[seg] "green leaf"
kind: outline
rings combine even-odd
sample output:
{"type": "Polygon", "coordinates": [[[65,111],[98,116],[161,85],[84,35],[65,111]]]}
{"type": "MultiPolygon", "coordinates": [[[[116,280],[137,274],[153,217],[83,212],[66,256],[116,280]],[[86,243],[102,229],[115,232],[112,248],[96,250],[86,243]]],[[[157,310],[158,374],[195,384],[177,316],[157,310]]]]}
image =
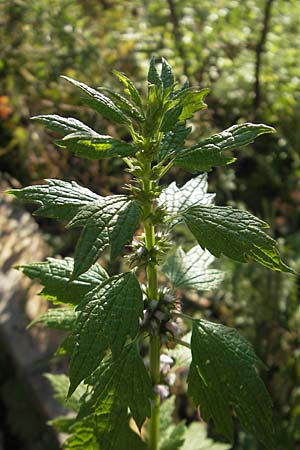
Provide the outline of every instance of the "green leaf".
{"type": "Polygon", "coordinates": [[[13,195],[23,202],[36,204],[38,207],[34,214],[40,216],[65,220],[70,220],[80,209],[83,206],[96,201],[102,198],[88,189],[80,186],[75,181],[69,182],[53,179],[47,179],[48,184],[42,185],[35,185],[23,188],[24,189],[14,189],[6,192],[13,195]]]}
{"type": "MultiPolygon", "coordinates": [[[[179,213],[196,204],[209,205],[214,201],[215,194],[208,194],[207,191],[208,188],[207,177],[206,173],[193,178],[180,188],[173,182],[166,188],[161,193],[158,200],[159,204],[165,208],[170,218],[174,215],[178,215],[179,213]]],[[[181,219],[177,217],[172,220],[172,224],[178,223],[181,219]]]]}
{"type": "MultiPolygon", "coordinates": [[[[179,344],[178,344],[172,349],[168,349],[168,356],[169,356],[176,361],[172,367],[174,371],[183,367],[189,367],[191,363],[191,350],[187,346],[179,344]]],[[[184,342],[189,345],[191,340],[191,332],[189,332],[181,338],[181,341],[184,342]]]]}
{"type": "Polygon", "coordinates": [[[224,155],[224,151],[233,150],[245,146],[253,142],[261,134],[274,132],[274,129],[263,124],[244,123],[240,125],[235,125],[224,131],[208,138],[189,148],[185,148],[178,152],[174,162],[177,166],[181,167],[193,173],[209,171],[214,167],[233,163],[237,159],[233,157],[224,155]]]}
{"type": "Polygon", "coordinates": [[[68,433],[73,433],[71,437],[66,440],[63,445],[63,449],[68,450],[83,450],[81,449],[90,450],[102,450],[98,444],[95,432],[94,418],[88,418],[81,421],[76,420],[73,426],[69,429],[68,433]]]}
{"type": "Polygon", "coordinates": [[[76,247],[75,252],[74,277],[88,270],[91,265],[95,263],[107,245],[111,245],[111,258],[115,259],[126,243],[130,241],[139,223],[139,209],[137,203],[133,201],[129,201],[127,196],[115,195],[117,196],[109,196],[84,208],[82,208],[69,224],[69,227],[84,227],[76,247]]]}
{"type": "Polygon", "coordinates": [[[123,113],[132,118],[139,123],[143,123],[145,120],[145,118],[143,114],[128,101],[128,99],[118,93],[114,92],[110,89],[104,87],[100,87],[99,89],[110,94],[110,95],[113,99],[116,105],[123,113]]]}
{"type": "Polygon", "coordinates": [[[125,344],[127,336],[134,338],[138,332],[139,326],[139,317],[141,317],[143,309],[142,294],[139,284],[135,276],[130,273],[127,273],[110,278],[106,281],[98,288],[89,293],[79,305],[77,308],[80,313],[76,324],[74,334],[76,342],[71,360],[70,371],[71,384],[69,393],[71,394],[82,380],[89,376],[97,367],[103,358],[105,352],[109,347],[114,355],[118,355],[122,350],[125,344]]]}
{"type": "Polygon", "coordinates": [[[140,429],[146,418],[150,417],[151,411],[150,404],[150,400],[153,396],[151,381],[142,359],[138,351],[136,341],[125,347],[117,358],[111,360],[101,366],[93,374],[87,381],[93,385],[93,391],[87,405],[83,405],[83,409],[90,408],[97,408],[101,402],[103,394],[113,388],[117,393],[120,406],[129,407],[136,424],[140,429]]]}
{"type": "Polygon", "coordinates": [[[64,416],[59,416],[54,419],[47,421],[47,424],[54,428],[57,431],[61,433],[65,433],[70,434],[72,428],[76,422],[76,417],[64,416]]]}
{"type": "Polygon", "coordinates": [[[180,247],[176,250],[175,254],[170,256],[162,268],[163,273],[166,275],[171,282],[174,288],[182,288],[202,290],[210,290],[216,288],[224,278],[224,274],[220,271],[207,268],[213,262],[214,258],[208,251],[202,250],[200,246],[197,245],[185,253],[183,249],[180,247]]]}
{"type": "Polygon", "coordinates": [[[67,396],[70,384],[69,379],[65,374],[56,374],[46,373],[45,376],[49,381],[55,393],[54,398],[59,401],[62,406],[75,412],[78,413],[79,410],[82,403],[82,398],[86,395],[87,391],[87,387],[82,384],[78,386],[78,388],[71,397],[67,398],[67,396]]]}
{"type": "Polygon", "coordinates": [[[92,129],[80,121],[74,118],[68,118],[62,117],[58,115],[41,115],[37,116],[31,117],[31,119],[43,124],[48,128],[61,134],[66,134],[81,131],[81,132],[94,133],[92,129]]]}
{"type": "Polygon", "coordinates": [[[94,132],[93,134],[85,132],[76,132],[66,136],[61,140],[57,140],[56,142],[60,147],[69,149],[71,151],[77,156],[92,160],[96,160],[113,157],[125,157],[134,155],[138,151],[136,147],[128,143],[110,136],[98,134],[94,132]]]}
{"type": "Polygon", "coordinates": [[[213,441],[212,439],[207,437],[207,428],[205,424],[200,422],[193,422],[187,427],[185,436],[185,440],[184,444],[181,448],[181,450],[228,450],[232,447],[227,444],[213,441]]]}
{"type": "Polygon", "coordinates": [[[160,76],[158,73],[156,66],[156,58],[154,57],[152,57],[150,62],[148,74],[148,83],[154,85],[160,90],[162,86],[162,81],[160,76]]]}
{"type": "Polygon", "coordinates": [[[37,323],[41,323],[50,328],[62,330],[67,331],[71,331],[76,321],[77,315],[75,311],[69,308],[51,308],[45,313],[41,315],[36,319],[31,322],[27,328],[31,327],[37,323]]]}
{"type": "Polygon", "coordinates": [[[143,125],[143,132],[144,138],[150,137],[154,133],[156,132],[160,125],[164,109],[165,109],[165,100],[161,91],[156,85],[150,84],[148,90],[148,101],[145,121],[143,125]]]}
{"type": "Polygon", "coordinates": [[[93,450],[146,450],[147,448],[145,444],[136,433],[129,428],[129,417],[126,408],[120,406],[118,402],[118,395],[112,388],[109,392],[102,396],[102,403],[95,413],[77,421],[70,431],[74,434],[64,443],[64,448],[68,450],[80,450],[84,449],[93,450]]]}
{"type": "Polygon", "coordinates": [[[124,74],[116,70],[112,70],[113,74],[125,85],[125,89],[124,92],[130,96],[133,101],[138,107],[142,107],[142,103],[141,98],[138,92],[138,91],[131,80],[124,74]]]}
{"type": "Polygon", "coordinates": [[[194,113],[207,107],[203,100],[208,93],[210,89],[202,89],[199,91],[195,90],[192,88],[187,88],[182,90],[181,90],[175,95],[173,99],[177,104],[181,106],[182,110],[181,114],[179,116],[178,121],[184,121],[193,118],[194,113]]]}
{"type": "Polygon", "coordinates": [[[181,449],[185,439],[184,437],[186,429],[184,422],[181,422],[177,425],[173,425],[168,428],[166,437],[159,447],[159,450],[179,450],[181,449]]]}
{"type": "Polygon", "coordinates": [[[213,419],[219,432],[223,434],[232,442],[233,436],[233,426],[231,415],[233,411],[238,417],[242,425],[247,431],[256,435],[268,448],[272,448],[273,437],[272,416],[272,403],[268,393],[262,381],[257,374],[257,367],[263,366],[261,362],[256,356],[250,343],[238,334],[234,329],[202,320],[194,320],[191,344],[192,352],[192,364],[188,379],[189,393],[195,404],[201,406],[201,414],[206,421],[213,419]]]}
{"type": "Polygon", "coordinates": [[[208,249],[214,256],[218,257],[223,253],[227,256],[239,262],[248,262],[252,260],[273,270],[293,273],[295,272],[281,261],[276,241],[264,232],[263,229],[268,228],[268,224],[250,214],[249,212],[243,211],[229,207],[205,206],[193,206],[182,213],[183,218],[200,245],[204,249],[208,249]]]}
{"type": "Polygon", "coordinates": [[[174,77],[172,69],[166,59],[162,58],[161,75],[161,79],[164,90],[165,90],[173,86],[174,84],[174,77]]]}
{"type": "Polygon", "coordinates": [[[99,264],[95,264],[85,273],[73,279],[72,275],[74,267],[74,260],[68,257],[61,260],[49,258],[44,262],[34,263],[28,265],[18,266],[30,279],[39,279],[41,283],[44,287],[40,294],[41,295],[49,299],[59,303],[63,303],[78,304],[86,294],[97,286],[98,286],[108,278],[108,274],[99,264]]]}
{"type": "Polygon", "coordinates": [[[88,96],[83,98],[84,103],[85,103],[93,109],[107,118],[117,123],[124,124],[128,124],[131,122],[116,105],[107,97],[101,93],[83,83],[66,76],[61,76],[66,80],[80,89],[88,96]]]}
{"type": "Polygon", "coordinates": [[[191,131],[191,127],[186,127],[186,125],[183,121],[183,123],[178,123],[175,125],[173,130],[168,132],[164,134],[161,142],[160,149],[158,156],[158,160],[161,161],[171,156],[175,153],[181,150],[187,137],[191,131]]]}
{"type": "Polygon", "coordinates": [[[174,402],[175,398],[172,396],[163,402],[160,409],[159,439],[159,450],[180,450],[184,441],[184,437],[186,429],[183,422],[181,422],[177,425],[173,423],[172,417],[175,407],[174,402]]]}
{"type": "Polygon", "coordinates": [[[178,121],[180,114],[181,116],[182,110],[182,106],[180,105],[176,105],[176,106],[166,111],[166,112],[163,117],[162,123],[159,131],[166,132],[173,130],[178,121]]]}

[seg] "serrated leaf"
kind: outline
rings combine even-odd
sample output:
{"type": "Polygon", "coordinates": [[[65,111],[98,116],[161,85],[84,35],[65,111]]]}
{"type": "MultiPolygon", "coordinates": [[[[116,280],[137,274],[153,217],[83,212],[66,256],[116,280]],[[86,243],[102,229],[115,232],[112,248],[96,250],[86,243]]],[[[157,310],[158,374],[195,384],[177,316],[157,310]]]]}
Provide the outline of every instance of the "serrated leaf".
{"type": "Polygon", "coordinates": [[[95,131],[77,119],[68,117],[69,118],[62,117],[58,115],[40,115],[38,116],[31,117],[31,119],[43,124],[48,128],[61,134],[65,134],[72,133],[80,131],[83,132],[92,133],[95,131]]]}
{"type": "Polygon", "coordinates": [[[50,328],[57,329],[65,331],[71,331],[75,323],[77,316],[76,312],[74,310],[67,308],[51,308],[45,313],[41,315],[37,318],[31,322],[27,328],[34,326],[36,324],[40,323],[50,328]]]}
{"type": "Polygon", "coordinates": [[[117,107],[122,110],[123,113],[137,121],[138,123],[142,123],[146,120],[145,119],[144,115],[136,108],[130,103],[128,99],[118,93],[115,92],[110,89],[103,87],[98,88],[103,91],[108,93],[113,99],[117,107]]]}
{"type": "Polygon", "coordinates": [[[182,123],[177,123],[172,131],[166,132],[163,137],[161,142],[160,149],[158,156],[158,160],[161,161],[175,154],[179,150],[181,150],[187,137],[191,131],[191,127],[186,127],[185,121],[182,123]]]}
{"type": "Polygon", "coordinates": [[[74,280],[72,276],[74,267],[74,262],[73,258],[67,258],[60,260],[52,258],[48,258],[45,262],[34,263],[27,265],[19,266],[23,273],[32,279],[39,279],[41,283],[44,287],[40,294],[41,295],[58,303],[63,303],[78,304],[86,294],[107,279],[108,279],[108,274],[99,264],[95,264],[85,273],[79,276],[74,280]]]}
{"type": "Polygon", "coordinates": [[[61,76],[66,80],[80,89],[87,95],[87,97],[83,97],[83,101],[89,106],[96,111],[101,114],[105,117],[112,120],[117,123],[124,124],[128,124],[131,122],[116,105],[112,101],[112,100],[96,90],[83,83],[66,76],[61,76]]]}
{"type": "MultiPolygon", "coordinates": [[[[199,203],[203,205],[210,205],[213,201],[215,194],[208,194],[207,191],[208,188],[207,177],[206,173],[193,178],[180,188],[173,182],[166,188],[161,193],[158,200],[159,204],[165,208],[169,217],[170,217],[184,211],[189,207],[199,203]]],[[[181,219],[177,217],[171,222],[175,224],[181,219]]]]}
{"type": "Polygon", "coordinates": [[[261,361],[256,356],[250,343],[238,334],[234,329],[202,320],[194,320],[191,344],[193,359],[188,379],[189,393],[195,404],[201,406],[201,414],[206,421],[212,418],[216,424],[217,430],[223,434],[232,442],[233,434],[233,425],[231,417],[232,411],[237,415],[243,427],[248,431],[256,435],[268,448],[272,448],[273,437],[272,416],[272,403],[268,393],[262,381],[257,374],[257,367],[262,366],[261,361]]]}
{"type": "Polygon", "coordinates": [[[154,57],[152,57],[150,61],[149,69],[148,74],[148,83],[155,85],[159,90],[161,89],[162,85],[162,81],[160,76],[157,70],[156,65],[156,58],[154,57]]]}
{"type": "Polygon", "coordinates": [[[222,253],[235,260],[241,262],[248,262],[252,260],[273,270],[294,273],[293,270],[286,265],[281,260],[276,241],[266,234],[263,230],[269,227],[266,223],[247,212],[229,207],[205,206],[193,206],[182,213],[183,218],[200,245],[204,249],[208,249],[214,256],[219,257],[222,253]]]}
{"type": "Polygon", "coordinates": [[[143,309],[142,294],[139,284],[135,276],[130,273],[126,273],[111,278],[106,281],[98,288],[89,293],[79,305],[77,308],[80,313],[75,328],[74,334],[76,343],[71,357],[70,374],[71,384],[69,393],[71,394],[82,380],[89,376],[96,368],[103,358],[105,351],[110,348],[114,355],[118,355],[122,350],[128,336],[134,338],[138,332],[139,324],[139,318],[142,314],[143,309]]]}
{"type": "Polygon", "coordinates": [[[160,125],[163,111],[165,106],[165,101],[163,97],[161,89],[154,84],[150,84],[148,90],[148,101],[145,121],[143,124],[143,132],[144,138],[151,136],[155,132],[160,125]]]}
{"type": "Polygon", "coordinates": [[[150,404],[150,400],[153,396],[151,381],[142,359],[138,351],[136,341],[125,347],[117,358],[111,360],[103,365],[93,373],[93,375],[87,380],[89,384],[93,385],[93,391],[90,399],[87,404],[83,406],[83,409],[97,408],[101,403],[104,392],[108,392],[113,388],[118,394],[118,401],[120,406],[125,407],[129,407],[136,424],[140,429],[146,418],[150,417],[151,411],[150,404]]]}
{"type": "Polygon", "coordinates": [[[173,130],[178,121],[180,114],[181,116],[182,110],[182,106],[179,104],[170,109],[165,112],[160,129],[160,131],[165,132],[167,132],[173,130]]]}
{"type": "Polygon", "coordinates": [[[95,431],[94,418],[88,418],[81,421],[76,420],[73,426],[70,428],[69,433],[73,433],[72,436],[67,439],[63,444],[63,449],[68,450],[83,450],[81,449],[90,450],[102,450],[98,444],[96,438],[95,431]]]}
{"type": "Polygon", "coordinates": [[[42,185],[35,185],[23,188],[24,189],[14,189],[7,192],[13,195],[23,202],[36,204],[38,207],[34,214],[40,216],[65,220],[70,220],[79,210],[83,206],[96,201],[102,198],[88,189],[80,186],[75,181],[69,182],[53,179],[47,179],[48,184],[42,185]]]}
{"type": "Polygon", "coordinates": [[[203,100],[208,93],[210,89],[202,89],[199,91],[192,88],[187,88],[179,91],[174,97],[174,102],[175,100],[179,106],[180,104],[182,111],[178,119],[179,121],[183,121],[193,118],[194,113],[207,107],[203,100]]]}
{"type": "Polygon", "coordinates": [[[140,96],[137,89],[136,88],[131,80],[124,74],[116,70],[113,70],[114,75],[125,85],[125,89],[124,92],[130,96],[133,101],[137,106],[142,107],[141,97],[140,96]]]}
{"type": "Polygon", "coordinates": [[[111,246],[111,258],[114,259],[120,252],[126,243],[130,241],[139,223],[139,209],[137,203],[133,201],[129,201],[127,196],[116,195],[107,197],[84,208],[82,208],[69,224],[70,227],[84,227],[76,246],[75,252],[74,277],[86,271],[99,257],[108,244],[111,246]]]}
{"type": "Polygon", "coordinates": [[[52,388],[55,392],[54,397],[62,406],[75,412],[78,413],[79,410],[82,403],[82,398],[86,395],[87,391],[87,387],[85,385],[81,384],[71,397],[67,398],[67,396],[70,384],[69,378],[64,374],[56,374],[48,373],[44,374],[51,384],[52,388]]]}
{"type": "Polygon", "coordinates": [[[117,393],[112,389],[103,399],[101,405],[96,412],[76,422],[70,431],[74,434],[64,443],[64,449],[69,450],[81,450],[84,448],[90,450],[146,450],[147,448],[145,444],[136,433],[131,430],[129,426],[129,417],[125,408],[119,406],[117,393]]]}
{"type": "Polygon", "coordinates": [[[179,424],[170,426],[168,430],[167,431],[167,436],[164,441],[160,444],[159,449],[160,450],[179,450],[181,449],[185,439],[185,434],[186,428],[184,424],[184,422],[180,422],[179,424]]]}
{"type": "Polygon", "coordinates": [[[67,148],[77,156],[91,160],[96,160],[113,157],[125,157],[134,155],[138,151],[136,147],[128,143],[110,136],[97,134],[99,133],[75,132],[77,133],[72,133],[66,136],[61,140],[57,140],[56,144],[63,148],[67,148]]]}
{"type": "Polygon", "coordinates": [[[174,84],[174,77],[173,72],[171,67],[165,58],[162,58],[161,75],[161,79],[164,90],[165,90],[173,86],[174,84]]]}
{"type": "Polygon", "coordinates": [[[224,278],[224,275],[222,271],[207,268],[214,260],[214,258],[208,251],[202,250],[200,246],[196,245],[186,253],[184,251],[180,246],[175,253],[168,258],[162,269],[163,273],[168,277],[174,288],[181,288],[203,290],[210,290],[216,288],[224,278]]]}
{"type": "Polygon", "coordinates": [[[274,129],[264,124],[259,124],[245,123],[240,125],[235,125],[224,131],[214,135],[204,140],[189,148],[185,148],[178,152],[174,162],[177,166],[181,167],[193,173],[209,171],[214,167],[233,163],[237,159],[235,158],[224,154],[223,152],[236,149],[247,145],[251,143],[259,136],[266,133],[270,133],[274,132],[274,129]]]}
{"type": "Polygon", "coordinates": [[[207,426],[203,423],[197,422],[193,422],[187,427],[185,436],[185,440],[184,444],[180,450],[228,450],[232,447],[227,444],[214,441],[210,438],[207,437],[207,426]]]}

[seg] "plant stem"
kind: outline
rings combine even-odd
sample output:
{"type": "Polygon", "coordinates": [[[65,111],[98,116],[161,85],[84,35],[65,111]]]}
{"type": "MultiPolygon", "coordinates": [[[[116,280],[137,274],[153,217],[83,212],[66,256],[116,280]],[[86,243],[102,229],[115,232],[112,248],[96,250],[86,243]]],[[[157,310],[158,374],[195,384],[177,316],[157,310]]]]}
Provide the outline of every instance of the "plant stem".
{"type": "MultiPolygon", "coordinates": [[[[159,424],[160,402],[160,397],[159,393],[155,393],[151,409],[151,415],[149,425],[149,450],[157,450],[158,446],[159,430],[159,424]]],[[[150,374],[153,385],[159,384],[160,379],[160,347],[161,345],[159,336],[152,336],[150,344],[150,374]]]]}
{"type": "MultiPolygon", "coordinates": [[[[154,397],[151,409],[151,415],[149,425],[149,450],[158,450],[159,424],[160,400],[159,393],[154,393],[154,397]]],[[[153,387],[159,383],[160,379],[160,349],[161,345],[160,336],[152,336],[150,340],[150,375],[153,387]]],[[[157,268],[151,264],[147,264],[147,272],[148,294],[149,300],[158,300],[158,291],[157,268]]],[[[148,217],[146,218],[144,227],[145,233],[145,243],[147,250],[151,250],[155,244],[155,228],[148,217]]],[[[148,179],[143,179],[143,185],[144,191],[148,193],[151,192],[153,182],[148,179]]],[[[153,206],[149,203],[148,212],[150,214],[153,206]]]]}

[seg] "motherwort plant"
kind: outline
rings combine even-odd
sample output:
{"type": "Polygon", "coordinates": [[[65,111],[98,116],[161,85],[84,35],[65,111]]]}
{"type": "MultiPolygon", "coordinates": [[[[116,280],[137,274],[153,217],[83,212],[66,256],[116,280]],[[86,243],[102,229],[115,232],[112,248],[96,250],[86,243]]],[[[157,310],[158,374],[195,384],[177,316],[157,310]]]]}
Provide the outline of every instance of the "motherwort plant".
{"type": "MultiPolygon", "coordinates": [[[[196,406],[200,405],[202,418],[215,422],[216,430],[233,441],[233,417],[237,417],[244,428],[255,435],[271,450],[272,446],[271,400],[256,370],[263,366],[249,343],[232,328],[188,316],[178,306],[174,292],[183,289],[208,290],[217,286],[223,273],[207,268],[212,260],[222,254],[239,262],[253,261],[276,271],[294,272],[280,260],[276,243],[265,231],[268,225],[245,210],[212,205],[214,195],[207,193],[207,172],[214,167],[233,163],[236,159],[227,153],[250,143],[261,134],[274,132],[268,125],[247,123],[239,124],[190,146],[185,144],[191,130],[186,122],[206,106],[204,99],[209,91],[175,83],[171,66],[163,58],[158,65],[152,58],[148,75],[148,94],[145,102],[130,79],[122,73],[113,71],[125,89],[122,94],[103,88],[95,89],[68,77],[62,77],[83,92],[83,102],[101,115],[127,128],[131,142],[102,134],[76,119],[52,115],[42,115],[33,118],[63,136],[56,144],[80,157],[95,160],[106,158],[121,158],[132,176],[132,184],[124,186],[124,194],[103,197],[73,182],[50,179],[44,184],[9,191],[21,201],[37,204],[36,215],[67,221],[69,228],[78,227],[82,230],[75,249],[74,258],[54,259],[22,266],[23,272],[31,278],[39,279],[44,288],[40,293],[61,306],[51,309],[36,320],[50,327],[64,330],[69,333],[61,348],[71,357],[67,393],[69,407],[76,411],[75,417],[58,418],[53,424],[70,435],[63,447],[67,449],[104,450],[165,450],[210,448],[210,439],[201,444],[183,423],[173,425],[170,419],[160,421],[161,397],[164,387],[165,374],[162,366],[171,365],[176,359],[168,349],[183,345],[189,357],[188,393],[196,406]],[[130,247],[125,273],[111,276],[97,261],[108,246],[112,261],[122,254],[125,245],[130,247]],[[194,238],[196,245],[186,252],[171,242],[177,225],[188,227],[194,238]],[[180,188],[174,182],[165,187],[160,180],[173,166],[191,173],[193,177],[180,188]],[[179,325],[186,321],[192,330],[188,338],[182,336],[179,325]],[[145,365],[140,352],[141,346],[148,348],[149,365],[145,365]],[[164,275],[165,285],[158,284],[158,270],[164,275]]],[[[51,379],[61,398],[66,387],[66,377],[51,375],[51,379]]]]}

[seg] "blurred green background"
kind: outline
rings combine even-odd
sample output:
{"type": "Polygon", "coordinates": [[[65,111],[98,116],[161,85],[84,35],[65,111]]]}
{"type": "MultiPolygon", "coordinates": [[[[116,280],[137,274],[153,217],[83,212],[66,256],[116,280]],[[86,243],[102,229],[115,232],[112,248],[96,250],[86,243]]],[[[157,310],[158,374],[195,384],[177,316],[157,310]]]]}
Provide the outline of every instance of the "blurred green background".
{"type": "MultiPolygon", "coordinates": [[[[41,182],[45,178],[73,179],[100,193],[118,192],[128,176],[119,160],[92,162],[82,161],[56,148],[53,137],[36,124],[29,121],[31,115],[55,113],[78,118],[105,133],[127,138],[121,128],[117,128],[82,105],[78,93],[58,76],[65,74],[93,86],[119,87],[111,74],[112,68],[126,72],[142,91],[146,90],[145,80],[148,61],[152,55],[163,56],[171,63],[178,78],[183,81],[186,75],[192,84],[210,88],[208,108],[193,121],[195,140],[242,121],[263,122],[276,128],[276,134],[258,139],[257,143],[238,152],[238,161],[232,166],[219,168],[209,175],[210,190],[217,193],[217,203],[246,208],[270,223],[273,235],[278,239],[284,260],[300,271],[300,215],[300,2],[296,0],[195,0],[191,1],[169,0],[118,1],[102,0],[0,0],[0,169],[2,176],[15,186],[41,182]]],[[[277,450],[295,450],[300,447],[300,279],[267,271],[255,265],[243,265],[223,259],[216,264],[228,273],[221,288],[204,301],[196,300],[197,306],[205,316],[237,328],[252,341],[256,351],[270,369],[263,375],[273,398],[277,450]]],[[[55,253],[69,255],[74,245],[74,236],[65,233],[61,224],[39,221],[40,227],[55,253]]],[[[237,432],[234,450],[258,450],[262,447],[251,437],[237,432]]],[[[187,174],[173,171],[171,176],[180,183],[186,180],[187,174]]]]}

